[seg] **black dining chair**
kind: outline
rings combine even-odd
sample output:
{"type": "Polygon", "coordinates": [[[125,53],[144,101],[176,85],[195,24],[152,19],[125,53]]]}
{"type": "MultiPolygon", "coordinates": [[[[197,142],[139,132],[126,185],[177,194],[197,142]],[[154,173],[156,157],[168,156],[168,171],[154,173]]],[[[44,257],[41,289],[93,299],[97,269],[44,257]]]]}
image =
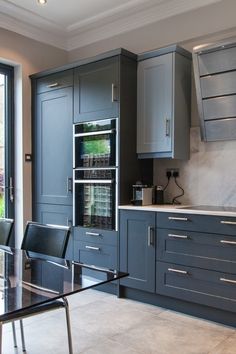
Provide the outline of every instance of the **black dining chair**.
{"type": "Polygon", "coordinates": [[[0,245],[3,246],[9,246],[10,239],[14,223],[14,219],[0,218],[0,245]]]}
{"type": "MultiPolygon", "coordinates": [[[[70,233],[70,228],[65,226],[42,224],[34,222],[28,222],[26,228],[21,248],[26,251],[28,255],[33,255],[34,258],[43,258],[47,255],[47,261],[51,261],[55,264],[56,263],[61,266],[61,262],[65,255],[70,233]]],[[[69,309],[67,298],[63,298],[58,300],[53,300],[49,302],[42,304],[20,311],[16,314],[14,314],[14,318],[8,317],[5,322],[10,322],[20,320],[20,326],[22,345],[22,350],[26,352],[23,324],[23,318],[32,316],[49,311],[61,308],[65,308],[68,340],[69,354],[73,354],[70,320],[69,309]]]]}

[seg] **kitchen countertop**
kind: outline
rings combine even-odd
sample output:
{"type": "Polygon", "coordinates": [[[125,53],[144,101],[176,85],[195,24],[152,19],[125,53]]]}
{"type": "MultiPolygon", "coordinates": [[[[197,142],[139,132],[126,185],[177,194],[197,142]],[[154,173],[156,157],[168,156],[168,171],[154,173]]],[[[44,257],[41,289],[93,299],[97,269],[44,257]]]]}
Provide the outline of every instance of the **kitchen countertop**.
{"type": "Polygon", "coordinates": [[[119,206],[119,209],[126,210],[148,211],[161,212],[172,212],[186,214],[199,214],[204,215],[223,216],[236,217],[236,207],[211,206],[181,205],[162,204],[164,205],[153,205],[141,206],[127,205],[123,205],[119,206]]]}

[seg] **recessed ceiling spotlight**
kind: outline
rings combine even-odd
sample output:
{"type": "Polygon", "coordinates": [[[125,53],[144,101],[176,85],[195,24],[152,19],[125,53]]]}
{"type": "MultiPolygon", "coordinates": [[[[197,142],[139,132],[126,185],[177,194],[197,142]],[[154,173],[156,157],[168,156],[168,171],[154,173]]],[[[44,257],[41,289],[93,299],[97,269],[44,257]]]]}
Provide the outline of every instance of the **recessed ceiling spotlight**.
{"type": "Polygon", "coordinates": [[[42,5],[46,5],[47,4],[47,0],[37,0],[38,4],[42,5]]]}

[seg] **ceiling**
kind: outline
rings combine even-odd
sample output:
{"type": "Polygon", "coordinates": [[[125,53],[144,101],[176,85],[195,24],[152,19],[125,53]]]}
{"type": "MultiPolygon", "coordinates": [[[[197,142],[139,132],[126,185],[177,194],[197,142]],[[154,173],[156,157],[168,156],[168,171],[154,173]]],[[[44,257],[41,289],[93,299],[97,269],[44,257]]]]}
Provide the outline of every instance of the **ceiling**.
{"type": "Polygon", "coordinates": [[[55,46],[67,50],[72,50],[95,42],[104,39],[162,20],[166,18],[186,12],[189,12],[201,7],[223,1],[224,0],[48,0],[47,5],[39,6],[36,0],[0,0],[0,27],[10,30],[23,35],[55,46]]]}

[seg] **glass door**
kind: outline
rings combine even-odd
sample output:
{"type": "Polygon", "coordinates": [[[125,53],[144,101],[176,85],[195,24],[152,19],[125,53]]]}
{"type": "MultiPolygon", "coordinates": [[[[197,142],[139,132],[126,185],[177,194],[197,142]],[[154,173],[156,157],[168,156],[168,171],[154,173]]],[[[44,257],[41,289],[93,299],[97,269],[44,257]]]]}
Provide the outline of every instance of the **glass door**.
{"type": "Polygon", "coordinates": [[[13,74],[14,72],[12,67],[4,65],[0,63],[0,217],[14,218],[14,205],[13,182],[14,153],[13,142],[13,74]]]}

